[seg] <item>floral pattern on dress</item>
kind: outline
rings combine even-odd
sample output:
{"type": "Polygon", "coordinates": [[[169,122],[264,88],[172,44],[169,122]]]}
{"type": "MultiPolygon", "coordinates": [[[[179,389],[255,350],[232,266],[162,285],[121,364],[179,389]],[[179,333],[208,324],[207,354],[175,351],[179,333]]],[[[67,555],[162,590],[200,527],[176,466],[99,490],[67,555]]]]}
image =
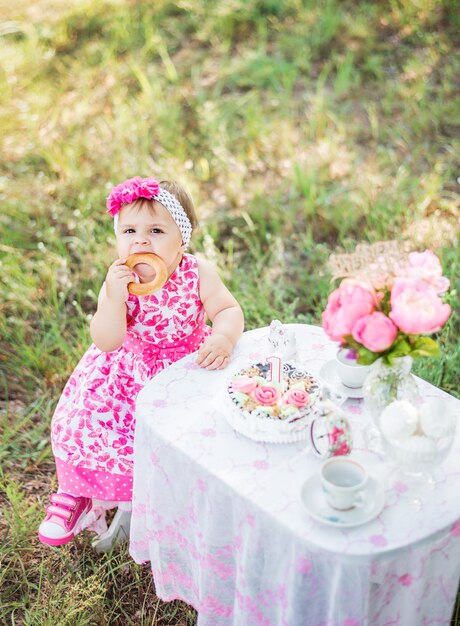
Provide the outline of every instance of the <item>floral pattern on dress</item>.
{"type": "Polygon", "coordinates": [[[147,381],[175,361],[196,350],[210,333],[210,328],[206,325],[204,308],[199,296],[199,278],[197,260],[193,255],[184,255],[179,265],[161,290],[149,296],[137,297],[130,294],[127,304],[127,333],[124,343],[117,351],[103,352],[92,344],[79,363],[67,382],[57,406],[52,420],[51,433],[53,452],[57,458],[72,466],[103,472],[132,476],[136,397],[147,381]]]}

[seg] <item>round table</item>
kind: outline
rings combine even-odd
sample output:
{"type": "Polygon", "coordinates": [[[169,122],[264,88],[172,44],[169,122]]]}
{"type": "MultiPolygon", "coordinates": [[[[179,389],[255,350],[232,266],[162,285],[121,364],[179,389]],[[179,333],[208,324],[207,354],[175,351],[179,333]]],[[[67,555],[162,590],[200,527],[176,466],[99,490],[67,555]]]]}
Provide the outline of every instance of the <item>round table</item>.
{"type": "MultiPolygon", "coordinates": [[[[379,516],[364,525],[351,528],[331,528],[312,519],[301,502],[300,491],[307,478],[318,471],[323,461],[312,454],[308,440],[286,444],[257,443],[234,431],[225,418],[227,407],[225,393],[230,374],[251,362],[264,361],[271,351],[266,327],[243,333],[227,369],[211,372],[197,367],[194,354],[175,363],[148,383],[137,399],[134,463],[133,512],[129,552],[137,563],[150,561],[157,595],[165,601],[180,599],[197,608],[199,626],[362,626],[450,624],[460,573],[460,500],[458,493],[460,470],[460,428],[448,458],[437,471],[437,487],[422,494],[420,507],[415,508],[407,485],[382,458],[367,451],[362,444],[362,431],[369,420],[361,399],[348,399],[342,407],[350,420],[356,444],[351,455],[365,464],[371,474],[385,485],[385,506],[379,516]]],[[[318,377],[322,366],[334,357],[337,348],[318,326],[286,325],[295,332],[299,362],[318,377]]],[[[423,395],[447,395],[418,378],[423,395]]]]}

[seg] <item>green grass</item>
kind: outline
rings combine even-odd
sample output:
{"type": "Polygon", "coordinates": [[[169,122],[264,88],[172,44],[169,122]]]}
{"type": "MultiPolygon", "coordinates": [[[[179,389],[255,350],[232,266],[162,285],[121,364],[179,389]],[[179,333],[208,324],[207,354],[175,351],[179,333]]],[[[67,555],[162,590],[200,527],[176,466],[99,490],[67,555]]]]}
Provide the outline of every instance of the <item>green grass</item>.
{"type": "MultiPolygon", "coordinates": [[[[101,281],[114,253],[112,225],[103,212],[109,186],[127,176],[156,174],[181,181],[194,197],[202,225],[192,247],[215,260],[225,280],[244,308],[248,329],[267,324],[276,316],[286,322],[318,323],[330,289],[326,266],[329,253],[338,249],[352,250],[356,242],[395,238],[410,239],[417,248],[431,247],[439,254],[452,285],[451,303],[457,305],[460,286],[458,241],[460,206],[458,193],[460,100],[458,88],[459,2],[432,0],[351,1],[273,0],[102,1],[71,2],[51,0],[0,2],[4,21],[0,51],[0,129],[3,157],[0,173],[0,304],[1,474],[0,621],[10,624],[194,625],[195,613],[181,602],[165,604],[156,599],[148,567],[135,566],[124,549],[96,556],[86,535],[60,550],[43,548],[34,538],[47,496],[56,483],[49,439],[49,422],[62,386],[89,342],[88,318],[94,311],[101,281]],[[64,595],[67,609],[63,618],[61,608],[64,595]]],[[[444,356],[416,364],[416,373],[457,396],[460,371],[458,306],[440,337],[444,356]]],[[[460,625],[460,610],[457,606],[454,623],[460,625]]]]}

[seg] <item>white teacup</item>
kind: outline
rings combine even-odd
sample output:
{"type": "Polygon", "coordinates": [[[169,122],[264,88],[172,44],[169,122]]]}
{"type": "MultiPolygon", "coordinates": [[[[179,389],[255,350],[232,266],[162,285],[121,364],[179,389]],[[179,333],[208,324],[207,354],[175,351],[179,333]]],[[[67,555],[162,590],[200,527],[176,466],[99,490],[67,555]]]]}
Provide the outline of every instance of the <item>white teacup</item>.
{"type": "Polygon", "coordinates": [[[367,366],[358,364],[355,358],[350,358],[350,350],[346,348],[342,348],[338,352],[335,359],[336,371],[343,385],[350,388],[354,389],[361,388],[372,366],[367,366]]]}
{"type": "Polygon", "coordinates": [[[365,503],[365,489],[368,479],[368,474],[363,465],[353,459],[343,457],[339,458],[335,457],[325,462],[322,467],[320,473],[322,485],[328,504],[333,508],[339,510],[347,510],[357,507],[362,507],[365,503]]]}

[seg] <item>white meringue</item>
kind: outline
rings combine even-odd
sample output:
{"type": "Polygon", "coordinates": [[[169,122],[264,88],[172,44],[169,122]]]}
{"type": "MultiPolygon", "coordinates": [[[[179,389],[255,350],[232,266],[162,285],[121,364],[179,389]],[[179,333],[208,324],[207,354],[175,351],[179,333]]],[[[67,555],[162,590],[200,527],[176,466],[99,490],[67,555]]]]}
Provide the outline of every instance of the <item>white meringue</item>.
{"type": "Polygon", "coordinates": [[[421,428],[426,435],[436,440],[446,437],[451,437],[454,435],[456,423],[456,418],[452,411],[450,411],[441,403],[437,403],[435,398],[422,406],[420,416],[421,428]]]}
{"type": "Polygon", "coordinates": [[[406,400],[396,400],[385,407],[380,416],[380,428],[384,437],[391,441],[404,440],[413,435],[417,428],[418,422],[418,412],[416,407],[406,400]]]}

